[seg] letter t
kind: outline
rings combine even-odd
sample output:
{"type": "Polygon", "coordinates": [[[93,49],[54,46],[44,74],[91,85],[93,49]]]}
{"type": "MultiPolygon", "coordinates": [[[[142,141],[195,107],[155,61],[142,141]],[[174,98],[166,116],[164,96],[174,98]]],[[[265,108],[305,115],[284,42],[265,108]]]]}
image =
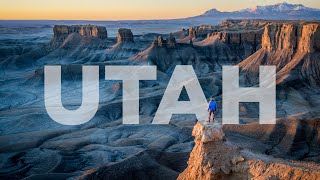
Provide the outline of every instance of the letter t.
{"type": "Polygon", "coordinates": [[[156,66],[105,66],[105,80],[123,80],[123,124],[139,124],[139,80],[156,80],[157,73],[156,75],[157,70],[156,66]]]}

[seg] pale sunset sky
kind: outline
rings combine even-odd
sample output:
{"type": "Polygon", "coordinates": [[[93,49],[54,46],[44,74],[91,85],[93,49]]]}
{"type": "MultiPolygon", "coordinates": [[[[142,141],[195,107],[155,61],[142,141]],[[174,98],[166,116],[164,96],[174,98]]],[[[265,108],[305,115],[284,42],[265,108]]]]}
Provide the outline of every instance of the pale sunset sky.
{"type": "MultiPolygon", "coordinates": [[[[0,4],[0,19],[5,20],[125,20],[148,19],[165,19],[187,17],[199,15],[210,9],[215,8],[221,11],[232,11],[247,8],[252,8],[258,5],[269,5],[283,2],[285,0],[1,0],[0,4]]],[[[316,8],[320,8],[320,0],[286,0],[287,3],[298,4],[302,4],[308,7],[316,8]]]]}

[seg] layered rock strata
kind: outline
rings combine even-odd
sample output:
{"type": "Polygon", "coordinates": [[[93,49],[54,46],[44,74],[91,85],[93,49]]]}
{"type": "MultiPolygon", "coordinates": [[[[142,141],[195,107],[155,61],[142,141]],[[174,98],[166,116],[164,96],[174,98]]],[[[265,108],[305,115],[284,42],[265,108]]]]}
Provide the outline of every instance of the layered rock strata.
{"type": "Polygon", "coordinates": [[[244,59],[251,55],[261,48],[261,43],[264,26],[271,23],[267,21],[263,21],[255,20],[257,21],[249,20],[228,20],[216,26],[198,26],[189,28],[188,31],[184,31],[184,36],[177,41],[184,43],[188,43],[192,41],[194,45],[201,46],[211,46],[217,41],[221,42],[227,45],[242,59],[244,59]]]}
{"type": "Polygon", "coordinates": [[[208,32],[207,37],[214,36],[218,36],[218,39],[227,44],[230,44],[239,45],[247,43],[254,46],[255,47],[261,43],[261,39],[262,37],[263,31],[251,31],[247,32],[217,32],[209,33],[208,32]]]}
{"type": "Polygon", "coordinates": [[[319,59],[320,55],[320,22],[303,22],[301,23],[289,22],[287,23],[273,23],[266,26],[262,38],[262,48],[258,51],[239,64],[242,69],[249,72],[253,72],[258,73],[260,65],[275,65],[277,68],[277,82],[278,84],[286,80],[302,80],[312,86],[320,86],[320,63],[319,59]]]}
{"type": "Polygon", "coordinates": [[[270,51],[275,50],[283,50],[283,49],[309,53],[320,51],[320,23],[301,24],[291,23],[279,24],[270,24],[265,27],[264,32],[262,39],[262,47],[266,50],[270,51]]]}

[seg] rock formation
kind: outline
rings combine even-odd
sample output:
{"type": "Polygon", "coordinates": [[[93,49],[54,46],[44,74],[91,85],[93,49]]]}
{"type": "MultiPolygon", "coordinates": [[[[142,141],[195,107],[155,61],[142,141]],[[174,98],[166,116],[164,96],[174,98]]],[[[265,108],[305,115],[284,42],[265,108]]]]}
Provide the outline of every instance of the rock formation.
{"type": "Polygon", "coordinates": [[[318,60],[320,49],[320,24],[315,22],[304,22],[300,23],[296,22],[289,22],[287,23],[274,23],[270,24],[265,27],[262,39],[262,48],[258,51],[239,64],[243,71],[258,72],[259,66],[265,64],[272,65],[276,65],[278,70],[277,77],[277,83],[279,84],[289,77],[292,79],[301,80],[308,83],[313,86],[317,86],[320,85],[320,64],[318,60]]]}
{"type": "Polygon", "coordinates": [[[234,50],[239,55],[244,58],[248,57],[250,55],[258,50],[261,45],[261,39],[263,32],[262,30],[255,30],[251,31],[244,31],[228,32],[230,31],[217,32],[209,33],[207,36],[208,38],[213,37],[215,37],[224,43],[230,45],[234,50]]]}
{"type": "MultiPolygon", "coordinates": [[[[93,25],[55,25],[53,29],[54,35],[52,39],[46,45],[46,51],[48,52],[60,49],[61,50],[68,50],[74,57],[78,56],[80,60],[81,59],[87,61],[84,57],[89,56],[90,53],[87,51],[91,51],[93,54],[93,51],[99,49],[103,49],[107,46],[109,41],[107,37],[107,31],[105,27],[93,25]]],[[[59,51],[56,51],[50,55],[55,56],[59,57],[59,51]]]]}
{"type": "Polygon", "coordinates": [[[262,40],[263,42],[262,47],[268,51],[277,50],[282,50],[284,49],[296,51],[308,53],[312,53],[316,51],[320,51],[320,38],[319,40],[320,32],[320,25],[315,23],[302,24],[292,23],[287,23],[285,24],[271,24],[266,26],[264,32],[262,40]]]}
{"type": "MultiPolygon", "coordinates": [[[[264,28],[266,24],[270,23],[269,21],[249,20],[227,20],[216,26],[198,26],[189,28],[188,33],[184,36],[180,37],[177,42],[184,43],[190,43],[191,39],[195,45],[202,46],[207,46],[214,45],[215,41],[219,41],[231,47],[231,49],[243,59],[244,59],[251,55],[259,49],[261,48],[261,41],[264,28]]],[[[182,32],[179,34],[183,34],[182,32]]]]}
{"type": "Polygon", "coordinates": [[[216,26],[198,26],[190,28],[189,29],[188,37],[189,36],[196,38],[208,38],[208,37],[217,35],[222,42],[229,44],[235,44],[239,45],[243,43],[248,43],[253,45],[257,45],[261,43],[261,39],[263,32],[264,26],[271,22],[270,21],[248,20],[227,20],[216,26]]]}
{"type": "Polygon", "coordinates": [[[64,25],[55,25],[53,29],[55,39],[56,38],[61,38],[65,39],[68,35],[75,33],[81,35],[79,36],[92,37],[97,37],[102,39],[106,39],[107,37],[107,31],[105,27],[92,25],[70,25],[72,26],[64,25]]]}
{"type": "Polygon", "coordinates": [[[194,37],[199,38],[201,38],[199,37],[205,38],[209,32],[210,33],[217,31],[214,26],[195,26],[197,27],[193,27],[189,28],[188,34],[190,37],[194,37]]]}
{"type": "Polygon", "coordinates": [[[120,28],[119,30],[118,28],[117,40],[116,44],[114,44],[109,48],[107,48],[105,52],[107,53],[108,59],[127,59],[142,50],[141,48],[141,44],[134,41],[134,37],[132,31],[129,29],[124,28],[120,28]]]}
{"type": "Polygon", "coordinates": [[[263,32],[264,31],[258,30],[257,31],[241,32],[214,32],[210,34],[210,33],[206,36],[208,37],[217,35],[219,39],[220,40],[225,43],[230,44],[239,45],[244,44],[246,43],[254,46],[255,47],[261,43],[261,39],[263,32]]]}
{"type": "Polygon", "coordinates": [[[158,39],[153,41],[152,44],[156,46],[157,47],[175,48],[177,43],[176,44],[176,40],[175,37],[171,34],[170,33],[167,39],[165,39],[161,36],[158,37],[158,39]]]}
{"type": "Polygon", "coordinates": [[[171,33],[167,39],[167,47],[172,48],[176,47],[176,39],[175,38],[171,33]]]}
{"type": "Polygon", "coordinates": [[[134,42],[133,35],[132,31],[129,29],[124,28],[120,28],[118,31],[117,40],[118,43],[127,42],[134,42]]]}
{"type": "Polygon", "coordinates": [[[218,42],[212,46],[205,46],[199,47],[198,42],[194,43],[197,46],[193,46],[193,42],[192,39],[188,39],[188,43],[179,43],[175,38],[173,34],[171,34],[165,39],[161,36],[158,37],[157,40],[153,40],[151,46],[146,49],[130,59],[138,61],[146,61],[150,64],[157,65],[158,70],[165,72],[168,70],[173,70],[177,64],[182,65],[191,64],[196,65],[195,71],[202,73],[211,68],[209,66],[220,68],[215,64],[220,61],[227,63],[231,63],[235,64],[241,61],[241,58],[233,52],[230,49],[226,44],[222,42],[218,42]],[[210,64],[203,63],[203,61],[207,61],[208,60],[210,64]]]}
{"type": "Polygon", "coordinates": [[[293,162],[288,162],[278,159],[274,159],[270,157],[267,158],[263,155],[254,153],[248,150],[242,148],[225,139],[221,125],[211,125],[197,123],[193,130],[192,134],[195,138],[195,145],[190,155],[187,168],[179,175],[178,180],[185,180],[210,179],[289,179],[320,179],[320,167],[315,165],[309,165],[292,161],[293,162]]]}

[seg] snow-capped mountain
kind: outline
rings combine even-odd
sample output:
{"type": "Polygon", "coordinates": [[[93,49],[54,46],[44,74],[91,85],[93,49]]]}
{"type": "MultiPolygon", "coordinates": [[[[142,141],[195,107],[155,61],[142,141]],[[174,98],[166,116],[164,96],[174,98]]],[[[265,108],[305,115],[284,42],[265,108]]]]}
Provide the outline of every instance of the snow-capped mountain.
{"type": "Polygon", "coordinates": [[[249,8],[231,12],[223,12],[219,11],[216,9],[212,9],[207,11],[203,14],[194,18],[197,18],[209,17],[216,18],[233,18],[237,19],[244,18],[249,18],[257,19],[255,18],[264,19],[320,19],[320,9],[312,8],[303,6],[302,4],[291,4],[284,2],[285,3],[281,3],[273,5],[261,6],[257,6],[254,8],[249,8]]]}
{"type": "Polygon", "coordinates": [[[319,9],[312,8],[306,7],[301,4],[291,4],[284,2],[285,3],[274,4],[276,5],[262,6],[256,6],[256,8],[250,9],[250,8],[238,11],[241,12],[246,12],[244,11],[258,13],[275,12],[280,12],[297,11],[319,11],[319,9]]]}

